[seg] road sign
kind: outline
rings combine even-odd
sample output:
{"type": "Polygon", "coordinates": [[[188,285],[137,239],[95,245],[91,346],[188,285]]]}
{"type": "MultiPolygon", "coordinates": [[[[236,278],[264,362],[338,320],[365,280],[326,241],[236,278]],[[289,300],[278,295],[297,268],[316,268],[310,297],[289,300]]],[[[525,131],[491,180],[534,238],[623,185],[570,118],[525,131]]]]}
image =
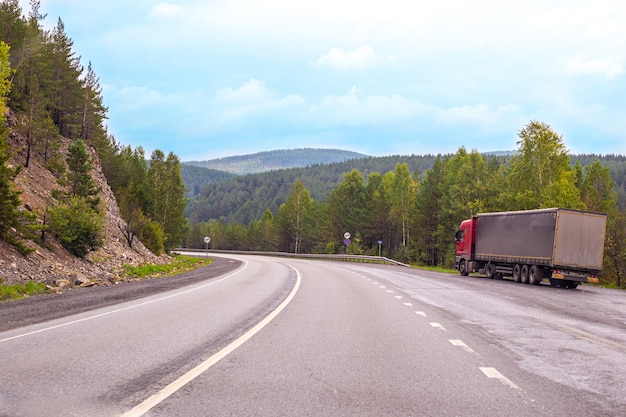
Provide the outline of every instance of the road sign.
{"type": "Polygon", "coordinates": [[[348,232],[346,232],[345,234],[344,232],[344,237],[345,239],[349,239],[351,236],[352,235],[348,232]]]}
{"type": "Polygon", "coordinates": [[[344,241],[344,243],[346,246],[350,244],[351,242],[349,238],[346,238],[344,241]]]}
{"type": "Polygon", "coordinates": [[[208,244],[210,241],[211,240],[210,237],[206,236],[205,238],[204,236],[204,243],[208,244]]]}

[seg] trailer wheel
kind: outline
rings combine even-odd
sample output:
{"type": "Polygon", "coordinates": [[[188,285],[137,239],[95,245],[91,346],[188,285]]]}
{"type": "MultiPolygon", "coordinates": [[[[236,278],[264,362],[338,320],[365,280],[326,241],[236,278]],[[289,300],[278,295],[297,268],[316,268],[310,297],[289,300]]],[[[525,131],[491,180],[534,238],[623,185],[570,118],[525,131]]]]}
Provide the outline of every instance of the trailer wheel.
{"type": "Polygon", "coordinates": [[[529,283],[533,285],[539,285],[543,279],[543,273],[542,269],[538,266],[534,265],[530,267],[529,272],[529,283]]]}
{"type": "Polygon", "coordinates": [[[521,267],[519,264],[515,264],[513,270],[512,274],[514,282],[519,283],[521,282],[521,267]]]}
{"type": "Polygon", "coordinates": [[[460,262],[459,267],[459,271],[461,276],[468,276],[469,274],[468,270],[467,269],[467,264],[465,260],[463,258],[460,262]]]}
{"type": "Polygon", "coordinates": [[[490,262],[488,262],[485,266],[485,274],[487,278],[492,279],[494,278],[495,266],[495,265],[490,262]]]}
{"type": "Polygon", "coordinates": [[[529,282],[529,269],[528,265],[523,265],[521,268],[521,282],[524,284],[528,284],[529,282]]]}

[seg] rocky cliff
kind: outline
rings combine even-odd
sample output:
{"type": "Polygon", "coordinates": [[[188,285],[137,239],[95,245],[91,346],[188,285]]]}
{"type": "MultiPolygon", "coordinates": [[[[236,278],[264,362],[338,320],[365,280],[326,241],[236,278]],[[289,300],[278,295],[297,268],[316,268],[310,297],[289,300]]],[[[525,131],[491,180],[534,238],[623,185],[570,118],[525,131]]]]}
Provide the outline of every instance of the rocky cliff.
{"type": "MultiPolygon", "coordinates": [[[[41,246],[33,242],[26,243],[36,251],[26,256],[22,255],[5,242],[0,241],[0,278],[7,285],[31,280],[48,283],[53,291],[61,285],[65,286],[102,284],[104,285],[124,279],[120,274],[125,264],[136,265],[147,263],[163,264],[168,262],[170,256],[164,255],[158,257],[153,254],[136,239],[130,248],[122,232],[125,222],[120,216],[116,200],[103,174],[100,162],[93,149],[89,149],[94,161],[93,177],[102,189],[100,196],[106,209],[105,243],[100,249],[87,255],[84,260],[74,257],[51,238],[46,239],[45,245],[41,246]]],[[[22,209],[36,212],[41,219],[46,208],[53,203],[52,190],[59,187],[55,177],[42,165],[38,159],[34,157],[27,168],[23,168],[15,181],[16,188],[21,190],[22,209]]],[[[10,132],[8,141],[13,157],[13,166],[23,165],[25,160],[25,140],[14,132],[10,132]]],[[[65,153],[70,142],[68,139],[62,139],[62,149],[65,153]]]]}

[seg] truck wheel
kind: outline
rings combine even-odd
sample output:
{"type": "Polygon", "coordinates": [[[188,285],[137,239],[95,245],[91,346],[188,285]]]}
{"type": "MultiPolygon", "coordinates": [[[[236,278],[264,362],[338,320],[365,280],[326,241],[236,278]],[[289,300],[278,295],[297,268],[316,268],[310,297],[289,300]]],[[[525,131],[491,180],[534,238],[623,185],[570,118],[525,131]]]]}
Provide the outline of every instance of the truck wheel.
{"type": "Polygon", "coordinates": [[[513,270],[512,274],[514,282],[519,283],[521,282],[521,267],[519,264],[515,264],[513,270]]]}
{"type": "Polygon", "coordinates": [[[485,274],[487,278],[492,279],[494,278],[495,266],[490,262],[488,262],[485,267],[485,274]]]}
{"type": "Polygon", "coordinates": [[[521,282],[524,284],[528,284],[529,282],[529,269],[528,265],[523,265],[521,268],[521,282]]]}
{"type": "Polygon", "coordinates": [[[530,267],[529,272],[529,280],[530,284],[535,285],[539,285],[543,279],[543,273],[542,269],[538,266],[534,265],[530,267]]]}
{"type": "Polygon", "coordinates": [[[460,261],[459,267],[459,271],[461,276],[468,276],[469,274],[468,270],[467,269],[467,264],[465,260],[464,259],[460,261]]]}

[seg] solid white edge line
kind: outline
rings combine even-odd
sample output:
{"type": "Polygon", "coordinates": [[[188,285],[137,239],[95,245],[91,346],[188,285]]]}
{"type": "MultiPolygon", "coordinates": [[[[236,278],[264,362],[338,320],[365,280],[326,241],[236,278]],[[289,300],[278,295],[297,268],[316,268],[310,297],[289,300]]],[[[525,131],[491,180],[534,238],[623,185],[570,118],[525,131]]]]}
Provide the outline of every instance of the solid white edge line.
{"type": "Polygon", "coordinates": [[[279,306],[253,327],[241,336],[221,350],[165,387],[160,391],[145,400],[127,412],[119,417],[137,417],[142,416],[150,410],[210,368],[246,342],[273,320],[292,300],[300,287],[301,281],[301,274],[294,266],[287,265],[296,272],[296,284],[288,296],[279,306]]]}
{"type": "Polygon", "coordinates": [[[60,328],[105,316],[128,310],[179,296],[203,288],[219,283],[241,272],[247,268],[248,264],[246,261],[243,261],[243,267],[226,276],[199,286],[194,286],[192,288],[162,297],[129,306],[106,312],[90,316],[64,323],[52,326],[29,332],[6,338],[0,339],[0,343],[52,330],[60,328]]]}

